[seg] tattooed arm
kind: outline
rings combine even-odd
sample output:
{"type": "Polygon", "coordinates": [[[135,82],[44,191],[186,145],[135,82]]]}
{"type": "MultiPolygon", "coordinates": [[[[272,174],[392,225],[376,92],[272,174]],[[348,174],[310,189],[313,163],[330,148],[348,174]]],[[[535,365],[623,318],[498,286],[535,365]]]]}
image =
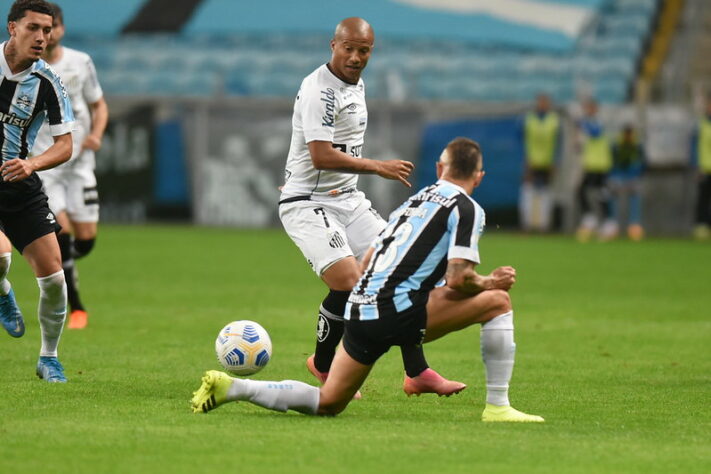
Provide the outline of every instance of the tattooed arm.
{"type": "Polygon", "coordinates": [[[516,278],[516,272],[514,268],[509,266],[499,267],[494,270],[491,274],[486,276],[478,274],[475,270],[475,264],[468,260],[455,258],[448,261],[448,264],[445,276],[447,286],[463,293],[470,294],[475,294],[485,290],[498,289],[509,290],[515,282],[516,278]]]}

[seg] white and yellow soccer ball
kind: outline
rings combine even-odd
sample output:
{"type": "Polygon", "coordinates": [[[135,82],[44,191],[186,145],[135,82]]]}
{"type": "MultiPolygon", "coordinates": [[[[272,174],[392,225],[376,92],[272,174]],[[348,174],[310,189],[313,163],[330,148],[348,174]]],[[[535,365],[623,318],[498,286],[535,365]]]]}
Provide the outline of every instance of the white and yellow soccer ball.
{"type": "Polygon", "coordinates": [[[218,360],[225,369],[233,374],[242,376],[255,374],[266,366],[272,355],[272,344],[268,333],[260,324],[249,320],[241,320],[229,323],[220,331],[215,342],[215,349],[218,360]]]}

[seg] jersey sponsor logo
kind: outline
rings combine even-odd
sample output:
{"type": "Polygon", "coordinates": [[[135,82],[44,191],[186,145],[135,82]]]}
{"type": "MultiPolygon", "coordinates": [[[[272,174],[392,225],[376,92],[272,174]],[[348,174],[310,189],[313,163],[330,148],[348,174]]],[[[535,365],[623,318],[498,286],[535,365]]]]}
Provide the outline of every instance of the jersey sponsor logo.
{"type": "Polygon", "coordinates": [[[52,224],[56,223],[56,220],[54,215],[50,211],[46,217],[50,224],[52,224]]]}
{"type": "Polygon", "coordinates": [[[20,127],[25,129],[29,124],[31,119],[24,119],[14,114],[15,113],[9,114],[0,112],[0,122],[6,124],[20,127]]]}
{"type": "Polygon", "coordinates": [[[417,195],[412,199],[415,201],[419,201],[432,202],[443,206],[447,208],[452,207],[456,202],[456,198],[446,198],[440,194],[425,191],[417,195]]]}
{"type": "Polygon", "coordinates": [[[362,149],[363,145],[357,145],[349,146],[345,144],[332,144],[332,147],[339,150],[344,153],[350,154],[352,157],[360,158],[362,154],[362,149]]]}
{"type": "Polygon", "coordinates": [[[321,100],[325,105],[325,112],[322,118],[322,126],[333,127],[335,126],[335,91],[331,88],[327,88],[321,91],[321,100]]]}
{"type": "Polygon", "coordinates": [[[359,304],[372,305],[377,304],[377,295],[369,294],[357,294],[351,293],[347,301],[353,304],[359,304]]]}
{"type": "Polygon", "coordinates": [[[51,66],[47,65],[47,69],[56,77],[63,97],[66,98],[68,95],[66,88],[62,79],[58,73],[51,66]]]}

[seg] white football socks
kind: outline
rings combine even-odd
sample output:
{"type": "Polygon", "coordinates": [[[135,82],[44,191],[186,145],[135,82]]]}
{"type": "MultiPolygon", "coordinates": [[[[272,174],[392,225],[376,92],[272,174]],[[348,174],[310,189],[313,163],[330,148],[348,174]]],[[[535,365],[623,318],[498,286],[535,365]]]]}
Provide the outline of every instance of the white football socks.
{"type": "Polygon", "coordinates": [[[258,381],[247,379],[234,378],[226,396],[228,401],[248,401],[259,406],[276,411],[285,412],[290,409],[306,414],[317,415],[320,393],[319,388],[295,380],[286,380],[277,382],[269,381],[258,381]]]}
{"type": "Polygon", "coordinates": [[[498,316],[483,324],[481,328],[481,351],[486,371],[487,403],[499,406],[509,406],[508,390],[514,364],[515,346],[513,331],[513,310],[498,316]]]}
{"type": "Polygon", "coordinates": [[[62,331],[66,313],[67,295],[65,282],[64,271],[62,270],[49,276],[37,278],[40,291],[38,314],[40,324],[42,343],[40,352],[40,356],[51,357],[57,357],[57,348],[62,331]]]}
{"type": "Polygon", "coordinates": [[[10,283],[6,278],[10,268],[11,262],[11,252],[9,252],[0,254],[0,295],[7,295],[10,291],[11,287],[10,283]]]}

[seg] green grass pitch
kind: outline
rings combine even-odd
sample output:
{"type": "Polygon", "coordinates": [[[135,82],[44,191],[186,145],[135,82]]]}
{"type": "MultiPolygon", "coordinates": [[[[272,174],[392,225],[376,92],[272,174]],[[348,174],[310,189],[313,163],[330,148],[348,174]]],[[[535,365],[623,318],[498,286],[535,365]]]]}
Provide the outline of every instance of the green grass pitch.
{"type": "Polygon", "coordinates": [[[91,313],[90,326],[84,331],[65,331],[59,349],[70,383],[54,385],[40,381],[33,375],[39,346],[36,284],[25,261],[16,254],[10,276],[27,321],[27,334],[19,341],[0,333],[0,473],[164,472],[333,473],[357,472],[418,473],[452,472],[519,473],[711,472],[711,245],[679,240],[579,244],[567,237],[529,237],[491,232],[480,243],[483,273],[506,263],[518,268],[518,282],[512,292],[516,318],[517,359],[510,394],[514,407],[546,417],[544,425],[484,424],[479,420],[484,401],[484,378],[476,326],[426,346],[430,364],[444,375],[470,385],[459,396],[407,398],[401,389],[402,371],[399,351],[393,350],[380,361],[363,388],[364,397],[334,419],[270,412],[244,403],[230,404],[208,414],[191,414],[188,401],[204,370],[218,368],[212,344],[221,326],[235,319],[254,319],[268,328],[275,348],[271,363],[254,378],[312,380],[303,363],[313,347],[317,307],[326,291],[282,230],[244,231],[171,226],[103,226],[95,252],[79,264],[83,297],[91,313]]]}

